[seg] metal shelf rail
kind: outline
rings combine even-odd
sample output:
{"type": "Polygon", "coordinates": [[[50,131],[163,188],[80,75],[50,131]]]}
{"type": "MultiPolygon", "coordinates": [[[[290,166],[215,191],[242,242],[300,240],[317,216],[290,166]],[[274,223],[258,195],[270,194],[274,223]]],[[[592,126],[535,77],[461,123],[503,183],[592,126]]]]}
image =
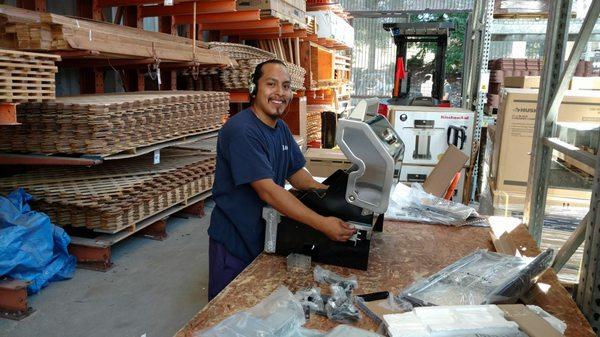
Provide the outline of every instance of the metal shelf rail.
{"type": "Polygon", "coordinates": [[[541,239],[544,214],[552,155],[553,149],[595,168],[594,185],[590,209],[576,230],[557,254],[552,267],[558,272],[585,239],[584,253],[576,299],[578,305],[596,332],[600,329],[600,269],[600,259],[597,258],[600,252],[600,175],[600,157],[589,154],[556,138],[556,122],[560,105],[582,54],[585,49],[600,14],[600,0],[594,0],[590,6],[566,63],[563,62],[567,45],[571,12],[573,0],[556,0],[551,4],[545,42],[545,57],[544,68],[541,76],[532,148],[532,159],[530,163],[529,174],[530,179],[527,188],[523,222],[528,225],[530,233],[539,245],[541,239]]]}

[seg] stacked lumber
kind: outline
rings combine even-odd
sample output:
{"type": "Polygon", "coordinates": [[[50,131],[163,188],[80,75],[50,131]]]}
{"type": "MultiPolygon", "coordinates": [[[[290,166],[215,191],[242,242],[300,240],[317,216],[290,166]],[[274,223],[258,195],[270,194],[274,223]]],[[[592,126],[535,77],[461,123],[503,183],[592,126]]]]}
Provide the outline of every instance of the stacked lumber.
{"type": "Polygon", "coordinates": [[[22,104],[17,107],[21,125],[7,127],[0,125],[0,151],[99,155],[103,157],[125,151],[133,151],[137,148],[217,130],[221,127],[224,119],[228,116],[229,102],[229,94],[224,92],[176,91],[150,91],[146,92],[123,93],[61,97],[52,102],[22,104]]]}
{"type": "Polygon", "coordinates": [[[99,231],[112,233],[128,228],[133,230],[138,222],[211,189],[215,165],[215,157],[197,150],[181,149],[163,149],[161,155],[161,163],[153,166],[152,155],[138,157],[120,161],[109,161],[101,165],[88,168],[82,167],[52,167],[35,170],[0,179],[0,192],[5,194],[20,186],[34,196],[33,208],[49,215],[53,223],[63,226],[85,227],[99,231]]]}
{"type": "Polygon", "coordinates": [[[11,103],[26,102],[30,101],[39,102],[46,100],[51,100],[55,98],[55,76],[57,69],[55,62],[60,60],[60,56],[45,54],[0,49],[0,102],[7,103],[11,103]]]}
{"type": "Polygon", "coordinates": [[[234,64],[227,54],[208,49],[203,43],[181,37],[103,22],[69,17],[47,13],[26,10],[6,5],[0,5],[0,47],[23,50],[64,51],[91,51],[87,57],[96,58],[157,59],[163,62],[192,62],[196,63],[230,65],[234,64]]]}
{"type": "MultiPolygon", "coordinates": [[[[247,90],[250,77],[257,65],[265,61],[272,59],[278,59],[276,55],[266,51],[250,46],[240,44],[224,43],[209,43],[210,49],[228,53],[237,62],[237,66],[229,67],[222,69],[220,73],[221,82],[227,90],[247,90]]],[[[292,63],[283,61],[286,65],[291,77],[291,84],[292,90],[304,90],[304,79],[306,71],[301,67],[292,63]]]]}

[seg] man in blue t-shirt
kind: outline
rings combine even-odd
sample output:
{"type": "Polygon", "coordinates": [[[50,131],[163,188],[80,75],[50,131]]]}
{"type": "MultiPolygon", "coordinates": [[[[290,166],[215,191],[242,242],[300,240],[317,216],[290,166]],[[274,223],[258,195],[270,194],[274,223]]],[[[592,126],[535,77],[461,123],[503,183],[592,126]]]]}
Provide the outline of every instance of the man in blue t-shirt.
{"type": "Polygon", "coordinates": [[[300,190],[323,189],[328,187],[315,181],[309,172],[304,168],[305,160],[288,127],[281,119],[292,97],[290,76],[284,63],[277,60],[270,60],[258,65],[253,74],[250,86],[252,102],[251,107],[236,114],[220,129],[217,147],[217,162],[213,190],[214,208],[208,233],[210,237],[209,248],[209,300],[213,298],[262,252],[264,244],[265,224],[262,218],[262,208],[268,204],[286,216],[315,228],[333,240],[346,241],[354,234],[354,229],[338,218],[321,216],[307,207],[283,187],[286,180],[295,188],[300,190]]]}

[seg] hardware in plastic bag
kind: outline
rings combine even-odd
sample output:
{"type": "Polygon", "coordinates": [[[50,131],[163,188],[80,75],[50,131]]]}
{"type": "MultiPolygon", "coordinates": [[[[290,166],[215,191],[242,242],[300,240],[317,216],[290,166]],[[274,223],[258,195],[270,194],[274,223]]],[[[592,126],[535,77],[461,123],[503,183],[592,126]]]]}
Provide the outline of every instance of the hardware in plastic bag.
{"type": "Polygon", "coordinates": [[[333,272],[321,267],[317,265],[314,269],[314,280],[319,283],[337,284],[343,288],[346,292],[350,292],[358,286],[358,283],[355,276],[352,276],[348,278],[345,278],[333,272]]]}
{"type": "Polygon", "coordinates": [[[467,225],[476,226],[490,226],[484,221],[471,221],[469,220],[480,218],[475,209],[460,203],[454,202],[437,197],[424,191],[420,184],[414,183],[409,187],[399,182],[394,188],[391,194],[388,209],[385,215],[385,219],[393,220],[440,224],[459,226],[467,225]]]}
{"type": "Polygon", "coordinates": [[[311,313],[315,313],[320,314],[326,316],[325,309],[325,303],[319,288],[309,288],[311,289],[301,290],[295,293],[294,297],[299,301],[303,308],[308,308],[311,313]]]}
{"type": "Polygon", "coordinates": [[[470,305],[500,303],[513,303],[531,288],[536,277],[547,269],[552,259],[553,251],[550,249],[545,251],[533,260],[480,250],[462,258],[435,274],[414,284],[402,292],[401,297],[406,299],[416,305],[424,306],[435,305],[470,305]]]}
{"type": "Polygon", "coordinates": [[[353,303],[353,297],[350,290],[349,292],[339,284],[331,284],[331,291],[332,293],[325,306],[325,310],[329,319],[336,322],[346,323],[357,322],[360,318],[360,313],[353,303]]]}
{"type": "Polygon", "coordinates": [[[197,333],[195,337],[276,337],[299,336],[301,326],[305,323],[304,313],[301,304],[297,301],[292,293],[285,287],[281,286],[270,295],[254,307],[250,309],[236,313],[210,328],[197,333]]]}

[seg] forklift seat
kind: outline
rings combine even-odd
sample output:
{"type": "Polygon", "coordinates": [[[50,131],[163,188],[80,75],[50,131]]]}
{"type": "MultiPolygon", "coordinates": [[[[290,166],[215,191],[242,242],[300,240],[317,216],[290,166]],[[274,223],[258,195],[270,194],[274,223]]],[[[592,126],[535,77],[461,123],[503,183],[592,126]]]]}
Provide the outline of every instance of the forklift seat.
{"type": "Polygon", "coordinates": [[[438,105],[440,101],[432,97],[428,97],[422,96],[420,97],[416,97],[412,98],[409,104],[411,106],[419,106],[434,107],[438,105]]]}

